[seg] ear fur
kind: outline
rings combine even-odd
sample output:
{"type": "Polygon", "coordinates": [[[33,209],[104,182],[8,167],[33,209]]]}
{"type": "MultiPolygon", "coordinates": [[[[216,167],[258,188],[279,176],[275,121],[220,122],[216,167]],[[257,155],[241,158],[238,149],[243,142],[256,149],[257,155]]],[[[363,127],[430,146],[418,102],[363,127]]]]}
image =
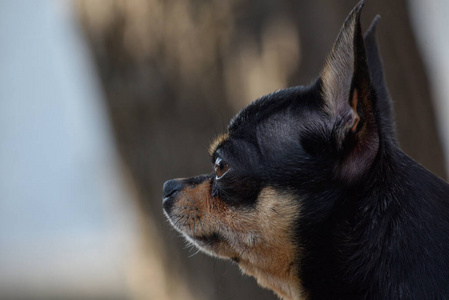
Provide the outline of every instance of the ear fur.
{"type": "Polygon", "coordinates": [[[382,132],[384,137],[388,137],[392,142],[396,143],[396,136],[393,107],[391,98],[385,81],[382,62],[379,52],[376,36],[376,31],[377,25],[380,19],[380,15],[377,15],[373,20],[369,28],[364,35],[364,39],[372,84],[377,94],[377,100],[378,110],[380,114],[380,120],[382,132]]]}
{"type": "Polygon", "coordinates": [[[372,88],[365,48],[360,22],[360,13],[365,1],[361,0],[347,17],[328,58],[321,77],[322,87],[322,96],[325,102],[325,106],[330,119],[338,152],[342,153],[341,162],[337,167],[338,175],[343,179],[352,181],[357,178],[372,164],[379,147],[379,133],[374,108],[376,100],[376,95],[372,88]]]}

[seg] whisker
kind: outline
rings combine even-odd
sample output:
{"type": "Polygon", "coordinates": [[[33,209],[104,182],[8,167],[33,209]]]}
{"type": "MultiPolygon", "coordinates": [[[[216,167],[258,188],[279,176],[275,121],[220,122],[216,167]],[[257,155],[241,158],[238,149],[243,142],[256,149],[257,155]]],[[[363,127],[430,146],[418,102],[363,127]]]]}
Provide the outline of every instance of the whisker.
{"type": "Polygon", "coordinates": [[[188,257],[191,258],[199,253],[201,250],[197,248],[197,251],[188,257]]]}

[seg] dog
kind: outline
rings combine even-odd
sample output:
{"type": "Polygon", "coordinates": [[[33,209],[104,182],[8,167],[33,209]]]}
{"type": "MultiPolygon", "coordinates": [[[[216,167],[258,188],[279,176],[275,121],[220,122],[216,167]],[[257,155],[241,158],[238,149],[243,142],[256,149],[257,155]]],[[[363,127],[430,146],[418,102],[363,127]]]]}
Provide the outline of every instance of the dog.
{"type": "Polygon", "coordinates": [[[191,243],[207,254],[234,261],[244,273],[255,277],[261,286],[272,290],[283,299],[449,299],[449,185],[428,171],[400,150],[396,141],[391,101],[385,82],[375,34],[378,15],[363,36],[360,22],[363,0],[350,13],[340,31],[318,79],[308,86],[299,86],[276,91],[251,103],[232,119],[225,134],[221,135],[209,148],[214,172],[189,179],[168,180],[163,187],[163,209],[171,224],[191,243]]]}

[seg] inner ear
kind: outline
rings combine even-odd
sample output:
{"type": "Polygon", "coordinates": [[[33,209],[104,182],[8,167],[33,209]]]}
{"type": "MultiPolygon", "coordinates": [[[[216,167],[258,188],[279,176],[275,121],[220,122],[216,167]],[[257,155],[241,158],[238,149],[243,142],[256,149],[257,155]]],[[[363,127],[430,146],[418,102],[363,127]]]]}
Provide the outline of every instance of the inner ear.
{"type": "Polygon", "coordinates": [[[352,109],[355,114],[354,124],[351,129],[352,133],[356,133],[357,129],[360,119],[360,117],[357,110],[357,104],[359,100],[358,98],[358,94],[357,89],[354,89],[352,99],[350,102],[351,109],[352,109]]]}

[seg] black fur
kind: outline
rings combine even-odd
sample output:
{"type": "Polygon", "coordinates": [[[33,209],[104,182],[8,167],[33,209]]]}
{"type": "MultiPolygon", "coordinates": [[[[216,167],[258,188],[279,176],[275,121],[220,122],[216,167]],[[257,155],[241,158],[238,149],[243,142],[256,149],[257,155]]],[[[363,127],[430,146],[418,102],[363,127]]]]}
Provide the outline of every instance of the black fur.
{"type": "MultiPolygon", "coordinates": [[[[376,18],[364,38],[361,33],[359,18],[363,3],[359,3],[345,23],[341,35],[354,25],[354,66],[347,102],[358,92],[359,102],[355,110],[361,122],[352,127],[354,119],[339,108],[334,119],[329,116],[329,103],[322,96],[326,87],[322,76],[309,86],[300,86],[278,91],[257,100],[240,112],[231,122],[228,128],[229,138],[222,143],[213,154],[213,159],[219,156],[231,166],[229,174],[219,181],[212,175],[206,178],[214,181],[213,193],[218,193],[230,206],[253,207],[261,188],[268,186],[296,195],[301,208],[296,221],[296,234],[291,241],[298,246],[298,276],[309,299],[449,299],[449,185],[426,170],[400,150],[397,145],[390,98],[385,83],[375,35],[376,18]]],[[[344,44],[336,47],[332,51],[344,51],[344,44]]],[[[333,53],[330,59],[338,59],[340,53],[333,53]]]]}

